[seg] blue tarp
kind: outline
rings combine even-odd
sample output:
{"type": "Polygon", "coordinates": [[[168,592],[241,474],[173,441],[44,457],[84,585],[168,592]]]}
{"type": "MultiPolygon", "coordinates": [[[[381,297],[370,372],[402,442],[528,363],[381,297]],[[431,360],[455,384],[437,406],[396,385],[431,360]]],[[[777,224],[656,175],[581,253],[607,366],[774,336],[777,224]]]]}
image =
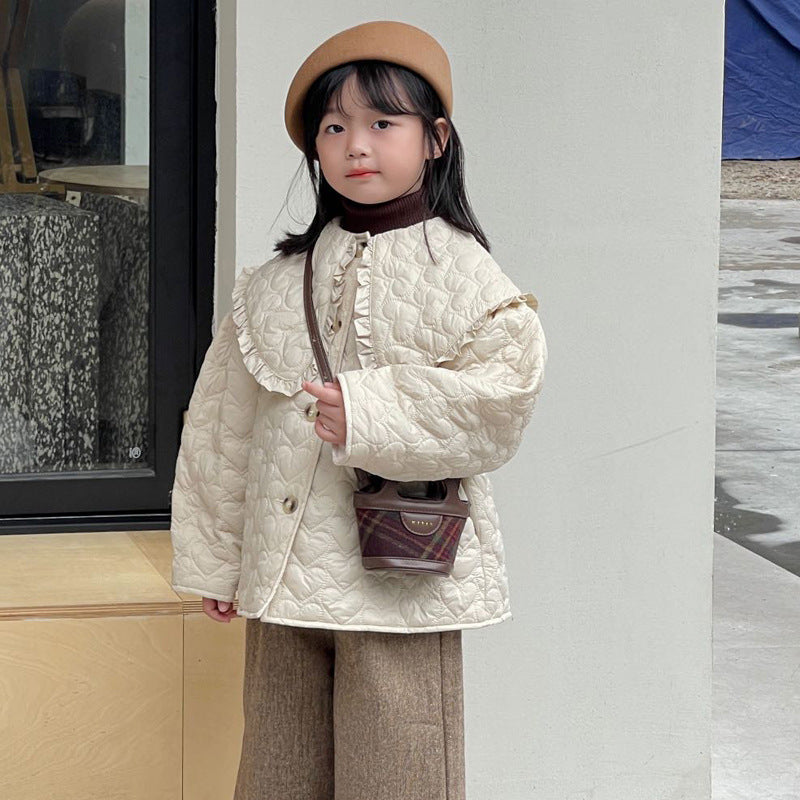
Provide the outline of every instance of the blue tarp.
{"type": "Polygon", "coordinates": [[[725,45],[722,159],[780,159],[800,157],[800,0],[725,0],[725,45]]]}

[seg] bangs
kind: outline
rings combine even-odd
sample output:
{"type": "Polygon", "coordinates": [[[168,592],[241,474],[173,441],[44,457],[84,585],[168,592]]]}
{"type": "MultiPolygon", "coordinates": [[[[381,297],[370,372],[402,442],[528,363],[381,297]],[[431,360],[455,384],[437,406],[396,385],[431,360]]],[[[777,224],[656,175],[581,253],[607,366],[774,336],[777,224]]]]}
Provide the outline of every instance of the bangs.
{"type": "Polygon", "coordinates": [[[383,61],[356,61],[331,70],[328,74],[320,104],[321,108],[320,118],[329,111],[335,109],[339,114],[346,116],[341,101],[344,84],[351,75],[355,76],[355,95],[359,103],[385,114],[397,115],[408,114],[418,115],[423,110],[415,107],[404,98],[399,87],[403,83],[398,73],[401,68],[383,61]]]}

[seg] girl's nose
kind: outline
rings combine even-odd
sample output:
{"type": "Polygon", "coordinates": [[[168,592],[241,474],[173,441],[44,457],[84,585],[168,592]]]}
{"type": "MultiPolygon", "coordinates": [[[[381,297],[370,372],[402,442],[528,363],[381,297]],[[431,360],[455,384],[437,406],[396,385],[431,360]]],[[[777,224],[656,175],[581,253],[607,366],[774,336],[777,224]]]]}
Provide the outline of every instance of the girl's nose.
{"type": "Polygon", "coordinates": [[[357,156],[361,156],[366,155],[367,149],[364,143],[357,140],[348,143],[348,154],[353,157],[357,156]]]}

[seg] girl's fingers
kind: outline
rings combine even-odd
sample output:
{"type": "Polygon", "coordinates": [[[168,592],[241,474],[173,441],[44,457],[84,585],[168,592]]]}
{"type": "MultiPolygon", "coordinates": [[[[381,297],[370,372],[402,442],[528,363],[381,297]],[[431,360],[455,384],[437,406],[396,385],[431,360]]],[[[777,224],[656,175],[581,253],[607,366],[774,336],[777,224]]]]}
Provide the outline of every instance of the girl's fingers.
{"type": "Polygon", "coordinates": [[[202,604],[204,612],[210,617],[216,621],[223,622],[230,622],[232,617],[237,615],[232,603],[228,602],[218,601],[212,598],[203,598],[202,604]],[[222,603],[226,610],[223,611],[219,604],[222,603]]]}
{"type": "Polygon", "coordinates": [[[341,406],[327,402],[321,399],[317,399],[317,407],[321,413],[329,413],[333,410],[341,408],[341,406]]]}
{"type": "Polygon", "coordinates": [[[302,385],[304,390],[317,397],[319,401],[335,406],[341,406],[342,400],[342,393],[338,383],[322,385],[304,380],[302,385]]]}
{"type": "Polygon", "coordinates": [[[317,398],[317,404],[318,414],[315,426],[315,430],[318,436],[324,440],[333,443],[340,443],[342,438],[338,430],[344,425],[342,394],[337,382],[333,384],[327,383],[323,386],[304,380],[301,384],[305,390],[317,398]]]}
{"type": "Polygon", "coordinates": [[[329,423],[318,417],[318,424],[322,429],[322,433],[331,436],[335,437],[338,435],[334,427],[329,423]]]}
{"type": "Polygon", "coordinates": [[[338,435],[339,431],[344,427],[344,421],[340,414],[333,415],[320,412],[317,419],[319,420],[326,429],[338,435]]]}
{"type": "Polygon", "coordinates": [[[333,443],[343,443],[339,434],[335,431],[327,430],[319,419],[317,419],[316,428],[317,435],[324,440],[333,443]]]}

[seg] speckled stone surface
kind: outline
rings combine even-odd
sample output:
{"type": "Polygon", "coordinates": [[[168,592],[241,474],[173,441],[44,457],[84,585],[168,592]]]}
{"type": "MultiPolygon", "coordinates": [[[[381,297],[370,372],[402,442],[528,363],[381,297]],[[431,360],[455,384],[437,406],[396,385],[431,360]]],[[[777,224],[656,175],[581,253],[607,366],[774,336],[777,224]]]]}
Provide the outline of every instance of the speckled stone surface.
{"type": "Polygon", "coordinates": [[[97,322],[99,215],[44,195],[1,194],[0,201],[0,376],[0,470],[10,474],[87,469],[97,464],[98,326],[97,322]]]}
{"type": "Polygon", "coordinates": [[[99,424],[98,434],[99,462],[105,466],[141,466],[149,463],[152,447],[149,437],[149,314],[150,310],[149,227],[147,206],[113,195],[82,192],[80,207],[95,213],[100,220],[99,299],[98,314],[99,336],[98,390],[99,424]]]}

